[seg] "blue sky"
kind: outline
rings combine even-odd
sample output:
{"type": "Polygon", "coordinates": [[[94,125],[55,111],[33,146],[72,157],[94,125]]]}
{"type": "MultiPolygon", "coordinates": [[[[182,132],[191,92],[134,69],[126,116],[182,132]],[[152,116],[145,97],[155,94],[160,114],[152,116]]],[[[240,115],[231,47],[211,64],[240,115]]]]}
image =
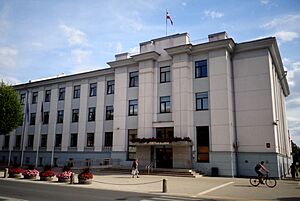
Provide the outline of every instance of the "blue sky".
{"type": "Polygon", "coordinates": [[[0,0],[0,78],[12,84],[23,83],[33,80],[57,75],[61,73],[70,74],[108,67],[106,62],[114,60],[114,55],[123,52],[137,53],[139,43],[165,35],[165,12],[167,8],[175,26],[169,26],[168,30],[169,34],[188,32],[192,40],[196,43],[205,40],[208,34],[226,31],[237,43],[268,36],[276,36],[278,41],[281,54],[285,67],[288,71],[288,79],[290,86],[291,94],[287,99],[287,112],[290,132],[294,141],[300,146],[300,79],[296,79],[300,74],[300,1],[296,0],[239,0],[216,1],[212,0],[129,0],[125,1],[109,0],[28,0],[24,1],[16,0],[0,0]]]}

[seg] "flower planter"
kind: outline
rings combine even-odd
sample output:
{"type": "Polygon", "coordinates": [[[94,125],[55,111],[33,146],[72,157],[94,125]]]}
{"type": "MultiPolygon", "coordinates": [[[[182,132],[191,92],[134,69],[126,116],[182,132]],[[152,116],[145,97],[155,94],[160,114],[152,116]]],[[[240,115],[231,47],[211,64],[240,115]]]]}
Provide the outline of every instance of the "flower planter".
{"type": "Polygon", "coordinates": [[[9,173],[9,178],[21,178],[22,177],[22,173],[9,173]]]}
{"type": "Polygon", "coordinates": [[[36,179],[36,176],[24,175],[24,179],[28,179],[32,180],[36,179]]]}
{"type": "Polygon", "coordinates": [[[40,176],[40,180],[43,181],[52,181],[53,179],[53,177],[48,177],[40,176]]]}
{"type": "Polygon", "coordinates": [[[58,178],[58,182],[70,182],[70,178],[58,178]]]}
{"type": "Polygon", "coordinates": [[[78,178],[79,185],[80,184],[92,184],[92,179],[82,179],[78,178]]]}

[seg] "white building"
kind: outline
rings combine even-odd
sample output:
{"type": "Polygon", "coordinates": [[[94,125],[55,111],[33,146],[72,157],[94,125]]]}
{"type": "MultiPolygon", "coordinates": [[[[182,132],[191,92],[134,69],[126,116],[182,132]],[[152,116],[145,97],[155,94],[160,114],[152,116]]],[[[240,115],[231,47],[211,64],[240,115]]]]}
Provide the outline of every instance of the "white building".
{"type": "Polygon", "coordinates": [[[150,163],[157,168],[182,168],[199,170],[208,175],[212,173],[212,168],[218,168],[219,175],[228,176],[245,176],[254,175],[254,165],[264,159],[273,176],[282,177],[287,173],[291,157],[291,152],[286,115],[285,98],[290,93],[279,51],[275,38],[271,37],[242,43],[237,43],[224,32],[208,35],[209,42],[192,45],[187,33],[172,35],[140,43],[140,53],[132,56],[126,53],[116,55],[116,60],[108,63],[110,68],[22,84],[14,87],[20,92],[20,99],[24,105],[24,113],[29,102],[29,120],[9,135],[0,136],[0,160],[6,164],[9,160],[16,163],[45,165],[46,164],[64,165],[70,159],[77,161],[88,159],[97,164],[110,160],[113,166],[130,166],[132,159],[139,158],[141,168],[150,163]]]}

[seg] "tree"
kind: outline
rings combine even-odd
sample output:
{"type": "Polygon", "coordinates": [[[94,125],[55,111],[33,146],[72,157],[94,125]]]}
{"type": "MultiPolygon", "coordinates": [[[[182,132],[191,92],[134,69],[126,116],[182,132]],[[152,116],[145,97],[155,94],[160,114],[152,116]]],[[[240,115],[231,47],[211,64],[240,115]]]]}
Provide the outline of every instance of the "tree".
{"type": "Polygon", "coordinates": [[[300,147],[298,147],[292,140],[292,149],[293,161],[296,162],[300,162],[300,147]]]}
{"type": "Polygon", "coordinates": [[[14,129],[21,124],[23,118],[23,114],[21,105],[19,100],[17,91],[11,86],[7,85],[2,81],[1,80],[0,87],[0,135],[8,134],[10,132],[14,129]]]}

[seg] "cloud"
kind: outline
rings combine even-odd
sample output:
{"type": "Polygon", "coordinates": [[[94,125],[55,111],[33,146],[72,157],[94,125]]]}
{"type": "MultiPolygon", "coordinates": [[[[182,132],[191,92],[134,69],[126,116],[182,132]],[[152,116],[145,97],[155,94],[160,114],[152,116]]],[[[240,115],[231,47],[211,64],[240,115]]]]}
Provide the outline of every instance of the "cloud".
{"type": "Polygon", "coordinates": [[[79,49],[75,49],[71,51],[71,53],[75,59],[75,60],[77,64],[81,64],[87,59],[91,52],[86,50],[79,49]]]}
{"type": "Polygon", "coordinates": [[[67,38],[68,42],[70,46],[79,45],[87,46],[88,45],[86,35],[85,33],[73,27],[67,26],[63,24],[59,26],[63,31],[67,38]]]}
{"type": "Polygon", "coordinates": [[[223,13],[215,11],[207,10],[205,10],[204,13],[207,17],[211,17],[212,19],[219,18],[223,17],[225,15],[223,13]]]}
{"type": "Polygon", "coordinates": [[[8,47],[4,47],[0,48],[0,68],[12,68],[16,66],[16,59],[18,54],[18,50],[14,48],[8,47]]]}
{"type": "Polygon", "coordinates": [[[185,2],[180,3],[183,5],[181,6],[186,6],[188,4],[185,2]]]}
{"type": "Polygon", "coordinates": [[[131,54],[138,54],[140,50],[140,47],[138,46],[136,46],[131,48],[127,51],[131,54]]]}
{"type": "Polygon", "coordinates": [[[22,82],[18,79],[14,77],[6,76],[2,76],[4,77],[0,76],[0,81],[4,81],[3,82],[8,84],[11,85],[21,84],[22,82]]]}
{"type": "Polygon", "coordinates": [[[269,4],[270,1],[268,0],[260,0],[261,4],[265,5],[269,4]]]}
{"type": "Polygon", "coordinates": [[[116,52],[119,53],[123,52],[122,51],[122,43],[121,42],[117,42],[116,48],[116,52]]]}
{"type": "Polygon", "coordinates": [[[285,28],[292,29],[292,30],[296,28],[299,29],[299,28],[298,24],[300,20],[300,15],[286,15],[274,19],[262,25],[262,27],[267,29],[276,28],[282,29],[283,27],[285,28]]]}
{"type": "Polygon", "coordinates": [[[285,42],[289,42],[294,40],[295,39],[299,38],[299,37],[298,33],[294,32],[286,31],[279,31],[281,32],[277,32],[274,34],[280,41],[285,42]]]}

